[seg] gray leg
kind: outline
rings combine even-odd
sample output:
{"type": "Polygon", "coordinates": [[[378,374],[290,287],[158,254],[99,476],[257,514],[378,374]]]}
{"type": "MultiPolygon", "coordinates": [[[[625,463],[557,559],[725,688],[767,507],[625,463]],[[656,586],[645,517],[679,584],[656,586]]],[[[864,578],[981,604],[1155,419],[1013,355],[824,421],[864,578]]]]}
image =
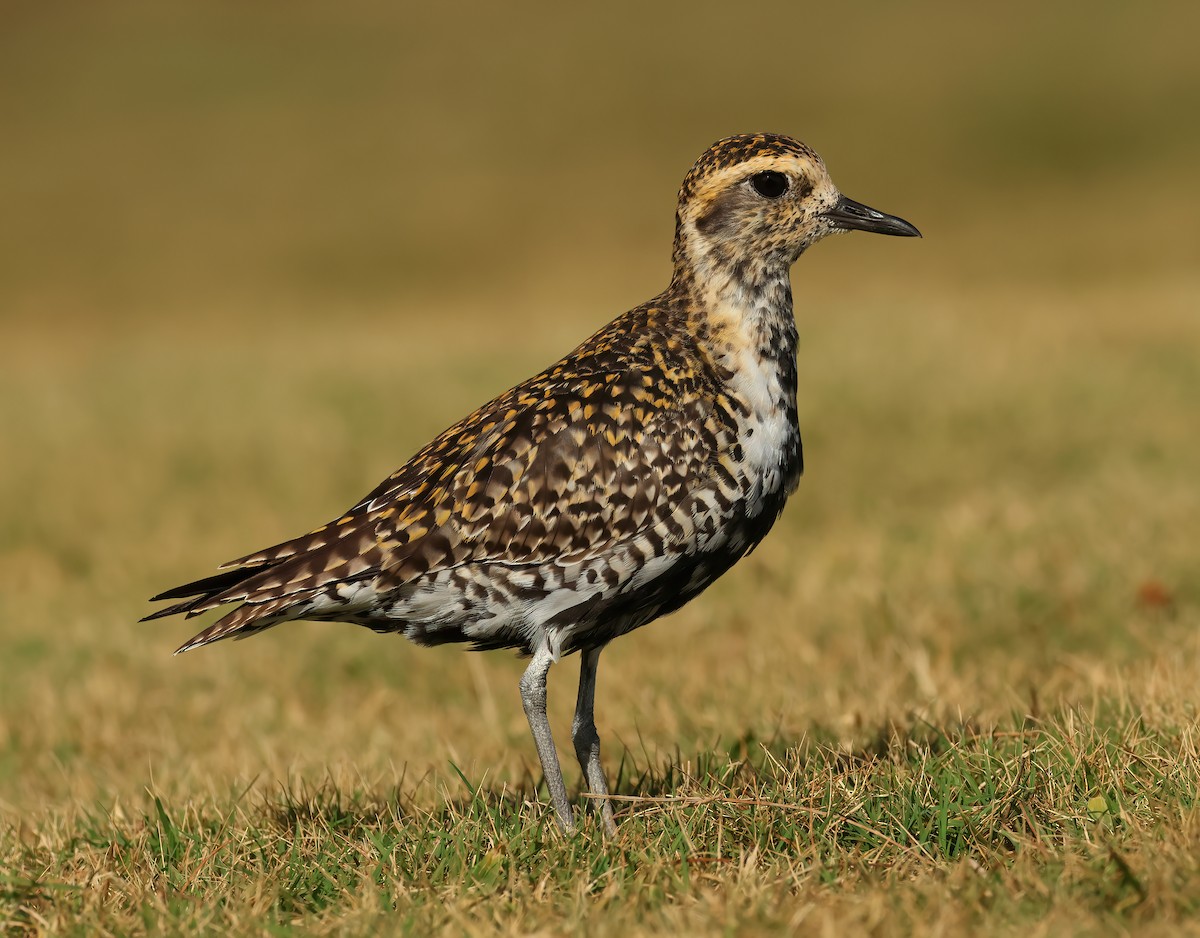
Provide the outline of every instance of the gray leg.
{"type": "Polygon", "coordinates": [[[602,820],[606,834],[615,835],[616,828],[606,780],[600,762],[600,743],[594,720],[594,699],[598,660],[602,647],[589,649],[582,654],[581,670],[576,708],[572,729],[574,747],[590,791],[597,798],[589,799],[591,809],[598,812],[602,820]]]}
{"type": "Polygon", "coordinates": [[[536,651],[520,682],[522,701],[539,756],[545,779],[560,828],[565,832],[573,829],[572,813],[546,713],[546,691],[547,673],[554,659],[548,648],[542,647],[536,651]]]}

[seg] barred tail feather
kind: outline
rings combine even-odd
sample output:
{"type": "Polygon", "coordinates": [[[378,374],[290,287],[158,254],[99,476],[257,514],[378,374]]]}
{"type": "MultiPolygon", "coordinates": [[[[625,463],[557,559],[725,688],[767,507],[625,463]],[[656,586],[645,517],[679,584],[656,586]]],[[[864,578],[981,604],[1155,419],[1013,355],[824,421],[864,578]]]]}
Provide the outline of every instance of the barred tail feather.
{"type": "Polygon", "coordinates": [[[247,603],[233,610],[182,644],[173,654],[177,655],[226,638],[246,638],[290,619],[287,610],[296,603],[296,596],[287,596],[259,603],[247,603]]]}
{"type": "Polygon", "coordinates": [[[182,613],[196,615],[210,607],[208,602],[263,571],[263,566],[231,570],[184,584],[164,591],[152,597],[151,602],[174,599],[183,599],[184,601],[156,611],[144,617],[140,621],[148,621],[182,613]]]}

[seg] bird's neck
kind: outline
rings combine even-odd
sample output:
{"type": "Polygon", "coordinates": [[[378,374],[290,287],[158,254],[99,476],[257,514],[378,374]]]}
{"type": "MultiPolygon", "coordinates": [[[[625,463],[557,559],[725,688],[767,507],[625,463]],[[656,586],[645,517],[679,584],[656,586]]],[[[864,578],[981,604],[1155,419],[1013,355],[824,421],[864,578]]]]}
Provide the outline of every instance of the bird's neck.
{"type": "Polygon", "coordinates": [[[744,258],[733,264],[718,256],[707,254],[695,259],[678,259],[669,292],[679,299],[687,312],[689,331],[714,360],[723,365],[736,358],[745,366],[747,354],[764,368],[785,365],[785,370],[793,370],[797,340],[788,267],[758,258],[744,258]]]}
{"type": "MultiPolygon", "coordinates": [[[[736,403],[733,407],[747,475],[760,496],[785,496],[794,489],[803,467],[797,412],[797,335],[788,270],[783,264],[776,269],[751,260],[741,267],[677,266],[670,290],[677,292],[678,307],[686,310],[688,331],[719,386],[719,394],[736,403]]],[[[776,515],[783,503],[770,502],[776,515]]],[[[765,510],[765,500],[754,511],[765,510]]]]}

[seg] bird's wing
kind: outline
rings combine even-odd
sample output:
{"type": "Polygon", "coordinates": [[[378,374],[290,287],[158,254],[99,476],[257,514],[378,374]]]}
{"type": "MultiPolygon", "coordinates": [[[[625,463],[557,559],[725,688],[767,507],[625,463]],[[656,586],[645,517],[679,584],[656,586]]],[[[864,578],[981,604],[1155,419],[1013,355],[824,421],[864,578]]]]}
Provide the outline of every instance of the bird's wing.
{"type": "Polygon", "coordinates": [[[663,519],[685,489],[706,484],[721,467],[714,443],[712,406],[697,387],[704,377],[685,370],[663,377],[662,364],[626,360],[619,370],[594,361],[571,368],[564,362],[503,394],[437,437],[341,518],[303,536],[230,562],[225,572],[160,594],[156,599],[185,599],[147,618],[183,613],[193,616],[228,603],[245,603],[184,647],[252,630],[257,620],[281,621],[291,617],[320,591],[359,581],[374,581],[376,590],[395,588],[436,570],[468,563],[538,564],[596,553],[663,519]]]}
{"type": "Polygon", "coordinates": [[[705,406],[698,395],[664,396],[663,386],[636,368],[615,372],[573,376],[517,389],[510,400],[500,399],[482,420],[472,420],[428,454],[420,454],[397,475],[397,492],[385,487],[366,505],[379,515],[377,533],[384,548],[383,570],[389,583],[400,585],[433,570],[468,563],[540,564],[553,559],[564,563],[633,536],[681,500],[683,490],[709,481],[713,465],[713,446],[700,410],[705,406]],[[437,478],[420,499],[406,495],[417,479],[437,478]]]}

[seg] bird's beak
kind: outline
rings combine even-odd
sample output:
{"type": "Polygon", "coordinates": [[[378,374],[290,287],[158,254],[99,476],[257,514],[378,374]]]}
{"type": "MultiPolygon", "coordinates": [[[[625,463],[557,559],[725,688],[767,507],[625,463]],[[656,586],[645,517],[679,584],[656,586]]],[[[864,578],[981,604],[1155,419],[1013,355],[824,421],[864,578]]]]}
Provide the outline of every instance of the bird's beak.
{"type": "Polygon", "coordinates": [[[919,230],[910,223],[898,217],[883,213],[845,196],[841,196],[833,208],[821,215],[837,230],[858,230],[894,236],[921,237],[919,230]]]}

